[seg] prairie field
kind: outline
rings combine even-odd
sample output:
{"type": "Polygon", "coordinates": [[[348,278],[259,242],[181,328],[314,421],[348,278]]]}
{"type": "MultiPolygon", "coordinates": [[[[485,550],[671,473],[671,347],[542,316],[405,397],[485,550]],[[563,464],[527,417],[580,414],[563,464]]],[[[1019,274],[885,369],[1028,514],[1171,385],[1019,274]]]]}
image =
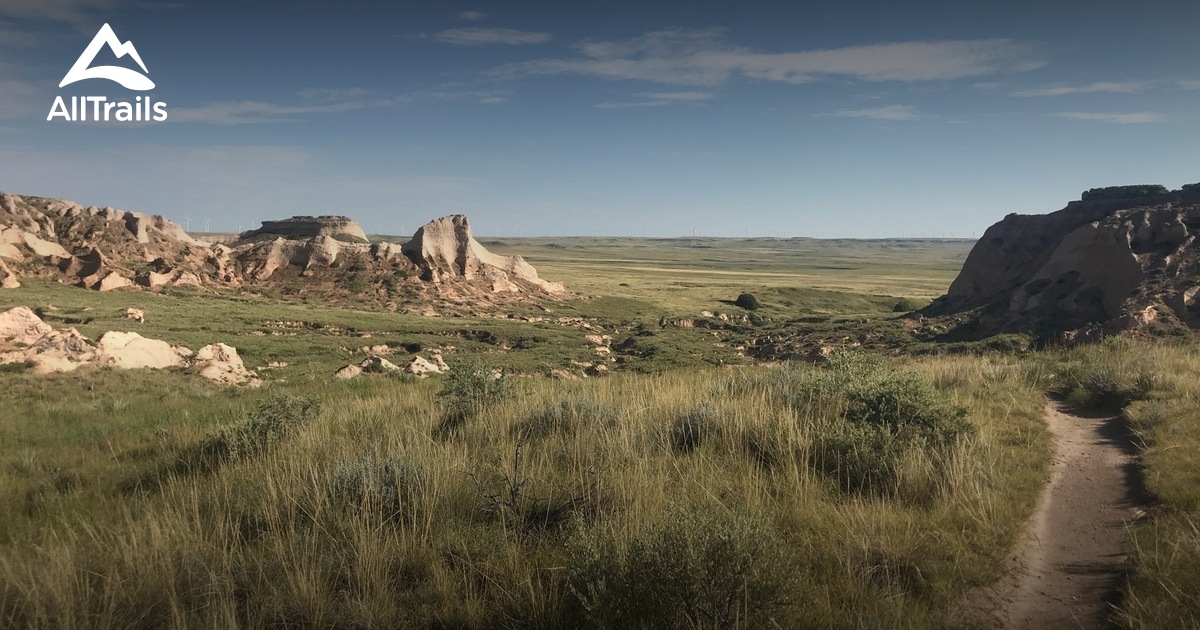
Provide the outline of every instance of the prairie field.
{"type": "Polygon", "coordinates": [[[0,293],[0,309],[29,305],[56,327],[74,326],[91,339],[108,330],[130,330],[194,348],[219,341],[231,344],[266,383],[259,389],[220,388],[181,372],[92,369],[43,377],[14,364],[0,370],[0,626],[37,628],[418,627],[978,627],[999,622],[961,604],[970,593],[1002,579],[1047,478],[1053,445],[1042,416],[1049,396],[1078,408],[1119,412],[1135,435],[1149,505],[1128,530],[1134,552],[1113,620],[1129,628],[1188,627],[1200,623],[1196,566],[1200,561],[1200,359],[1194,342],[1119,339],[1074,349],[930,351],[839,349],[820,361],[759,362],[736,349],[737,335],[783,334],[797,320],[820,318],[823,326],[894,326],[903,302],[918,306],[946,291],[972,243],[964,241],[840,241],[748,239],[506,239],[485,242],[493,252],[524,255],[542,274],[585,296],[490,316],[421,317],[228,291],[94,292],[33,280],[0,293]],[[403,356],[441,349],[453,371],[427,380],[378,374],[339,382],[331,374],[379,343],[403,356]],[[742,292],[757,296],[761,321],[716,344],[710,331],[664,323],[709,312],[739,314],[732,302],[742,292]],[[599,378],[549,378],[552,371],[597,358],[589,334],[648,349],[599,378]],[[145,310],[144,325],[120,317],[125,306],[145,310]]]}

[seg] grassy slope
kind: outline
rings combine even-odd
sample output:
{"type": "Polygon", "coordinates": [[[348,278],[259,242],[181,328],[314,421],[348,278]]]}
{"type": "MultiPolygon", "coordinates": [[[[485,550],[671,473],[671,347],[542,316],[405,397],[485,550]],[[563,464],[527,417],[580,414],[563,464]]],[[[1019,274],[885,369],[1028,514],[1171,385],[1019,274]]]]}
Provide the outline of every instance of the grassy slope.
{"type": "Polygon", "coordinates": [[[435,383],[389,379],[297,388],[324,401],[324,411],[314,422],[263,455],[229,463],[208,474],[181,472],[173,466],[217,427],[240,421],[266,392],[213,392],[180,375],[100,371],[45,380],[9,374],[8,398],[23,401],[3,422],[4,552],[0,557],[0,615],[14,625],[104,627],[297,623],[345,627],[562,625],[573,618],[566,579],[574,567],[570,549],[611,531],[628,543],[657,528],[673,505],[695,505],[719,519],[751,514],[780,544],[753,569],[787,568],[786,604],[770,612],[786,626],[937,624],[944,609],[966,588],[995,578],[1044,477],[1046,434],[1040,421],[1041,397],[1011,361],[964,357],[920,360],[911,367],[969,409],[978,430],[935,475],[928,459],[909,460],[893,495],[845,494],[812,468],[809,452],[813,433],[806,415],[765,390],[731,388],[729,381],[745,378],[725,370],[573,381],[521,380],[517,394],[468,424],[460,435],[439,438],[435,383]],[[617,415],[615,425],[587,416],[572,430],[560,428],[524,445],[520,476],[527,484],[514,510],[489,513],[483,494],[500,490],[499,478],[510,471],[516,442],[511,429],[558,402],[583,398],[617,415]],[[378,469],[390,460],[410,483],[398,511],[345,500],[347,475],[378,469]],[[716,407],[723,431],[689,454],[670,449],[670,427],[678,415],[705,400],[716,407]],[[535,517],[544,497],[574,507],[544,529],[535,517]],[[749,438],[774,435],[780,456],[766,461],[749,438]],[[68,404],[44,391],[90,392],[68,404]]]}

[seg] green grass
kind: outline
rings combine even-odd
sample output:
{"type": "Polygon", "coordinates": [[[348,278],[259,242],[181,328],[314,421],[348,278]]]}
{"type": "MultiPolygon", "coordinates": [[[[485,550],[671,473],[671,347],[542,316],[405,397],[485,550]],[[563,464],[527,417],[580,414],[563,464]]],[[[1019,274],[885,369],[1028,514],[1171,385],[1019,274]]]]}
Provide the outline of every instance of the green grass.
{"type": "MultiPolygon", "coordinates": [[[[439,382],[390,379],[321,385],[284,383],[258,391],[214,391],[174,373],[94,371],[44,380],[26,374],[7,375],[6,410],[23,404],[1,421],[0,472],[5,500],[0,552],[0,618],[9,626],[68,627],[312,625],[326,627],[559,627],[633,618],[672,625],[708,614],[754,626],[940,625],[950,604],[966,589],[996,578],[1045,477],[1046,433],[1040,421],[1041,395],[1012,360],[959,357],[887,365],[913,372],[949,401],[967,406],[974,431],[943,456],[917,450],[898,460],[896,476],[877,492],[845,491],[834,473],[813,464],[814,415],[838,414],[838,405],[798,405],[762,368],[666,372],[570,382],[517,378],[511,393],[472,416],[453,434],[440,433],[439,382]],[[271,401],[298,392],[321,400],[321,413],[240,455],[203,467],[179,465],[215,437],[258,431],[263,414],[296,407],[271,401]],[[663,606],[613,612],[588,598],[620,578],[635,591],[654,585],[663,606]],[[686,452],[671,448],[671,426],[701,402],[720,427],[686,452]],[[655,555],[688,560],[687,573],[644,581],[638,559],[655,555]],[[692,608],[686,593],[720,595],[721,609],[692,608]]],[[[790,378],[803,380],[813,368],[797,368],[790,378]]]]}

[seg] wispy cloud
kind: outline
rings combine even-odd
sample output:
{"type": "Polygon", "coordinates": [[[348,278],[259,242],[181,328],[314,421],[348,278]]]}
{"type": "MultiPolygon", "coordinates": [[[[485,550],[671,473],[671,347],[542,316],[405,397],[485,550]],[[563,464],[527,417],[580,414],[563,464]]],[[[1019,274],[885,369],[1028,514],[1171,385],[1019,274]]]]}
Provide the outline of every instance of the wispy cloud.
{"type": "Polygon", "coordinates": [[[919,118],[915,107],[907,105],[892,105],[874,108],[852,109],[842,109],[834,113],[835,116],[843,117],[866,118],[891,121],[907,121],[919,118]]]}
{"type": "Polygon", "coordinates": [[[1178,86],[1182,89],[1187,90],[1200,90],[1200,80],[1182,80],[1177,82],[1178,86]]]}
{"type": "Polygon", "coordinates": [[[1060,112],[1053,115],[1083,121],[1089,121],[1119,124],[1136,124],[1159,123],[1164,122],[1165,118],[1161,113],[1151,112],[1113,113],[1083,112],[1060,112]]]}
{"type": "Polygon", "coordinates": [[[491,28],[465,27],[445,30],[433,35],[434,40],[444,43],[456,45],[487,45],[491,44],[518,45],[540,44],[550,41],[551,35],[547,33],[517,30],[509,28],[491,28]]]}
{"type": "Polygon", "coordinates": [[[174,107],[169,110],[169,121],[177,123],[191,123],[221,125],[236,125],[295,122],[312,115],[333,114],[401,104],[407,100],[403,98],[369,99],[338,100],[318,103],[285,104],[246,100],[214,102],[194,107],[174,107]]]}
{"type": "Polygon", "coordinates": [[[664,106],[677,104],[702,102],[714,98],[715,94],[711,92],[699,91],[681,91],[677,92],[647,92],[637,93],[633,95],[637,100],[618,102],[605,102],[597,104],[596,108],[607,109],[617,109],[664,106]]]}
{"type": "Polygon", "coordinates": [[[298,96],[305,99],[316,100],[343,100],[361,98],[371,95],[371,90],[363,88],[323,88],[309,87],[298,92],[298,96]]]}
{"type": "Polygon", "coordinates": [[[31,18],[76,23],[99,13],[111,12],[122,0],[0,0],[0,14],[20,18],[31,18]]]}
{"type": "Polygon", "coordinates": [[[677,85],[717,85],[737,76],[789,83],[806,83],[831,78],[849,78],[867,81],[930,81],[982,76],[1000,72],[1032,70],[1045,64],[1035,59],[1030,46],[1005,39],[905,42],[790,52],[760,52],[726,42],[723,29],[669,29],[647,33],[631,39],[612,41],[586,41],[575,44],[576,57],[538,60],[507,65],[493,72],[500,76],[550,74],[579,74],[611,79],[638,80],[677,85]]]}
{"type": "Polygon", "coordinates": [[[1051,97],[1078,94],[1109,93],[1133,93],[1141,91],[1150,86],[1150,82],[1140,81],[1130,81],[1128,82],[1096,82],[1084,85],[1060,85],[1014,91],[1010,95],[1018,97],[1051,97]]]}
{"type": "Polygon", "coordinates": [[[486,13],[478,11],[469,10],[467,11],[463,11],[459,13],[459,17],[464,20],[473,21],[477,21],[485,19],[489,15],[486,13]]]}

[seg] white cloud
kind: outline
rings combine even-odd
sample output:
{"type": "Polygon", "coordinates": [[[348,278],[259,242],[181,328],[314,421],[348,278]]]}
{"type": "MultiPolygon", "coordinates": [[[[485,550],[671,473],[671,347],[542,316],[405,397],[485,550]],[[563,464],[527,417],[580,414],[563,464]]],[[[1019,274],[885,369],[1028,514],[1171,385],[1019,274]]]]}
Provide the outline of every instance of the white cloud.
{"type": "Polygon", "coordinates": [[[737,76],[789,83],[806,83],[833,77],[845,77],[868,81],[926,81],[982,76],[999,72],[1032,70],[1045,64],[1034,59],[1029,46],[1004,39],[888,43],[840,48],[775,53],[759,52],[725,42],[722,29],[671,29],[647,33],[631,39],[615,41],[586,41],[575,44],[578,57],[536,60],[504,66],[493,72],[501,76],[533,74],[579,74],[611,79],[639,80],[678,85],[717,85],[737,76]]]}
{"type": "Polygon", "coordinates": [[[882,107],[858,109],[845,109],[839,110],[833,115],[841,117],[869,118],[878,120],[899,121],[915,120],[919,117],[915,107],[906,105],[891,105],[882,107]]]}
{"type": "Polygon", "coordinates": [[[485,19],[488,15],[487,13],[476,11],[463,11],[459,13],[459,17],[464,20],[473,21],[477,21],[485,19]]]}
{"type": "Polygon", "coordinates": [[[596,108],[607,109],[617,109],[664,106],[685,103],[696,103],[714,98],[715,94],[711,92],[695,91],[681,91],[679,92],[645,92],[633,94],[639,100],[623,102],[605,102],[597,104],[596,108]]]}
{"type": "Polygon", "coordinates": [[[551,38],[551,34],[545,33],[519,30],[507,28],[487,28],[468,27],[445,30],[433,35],[434,40],[444,43],[458,45],[485,45],[492,44],[519,45],[538,44],[548,42],[551,38]]]}
{"type": "Polygon", "coordinates": [[[1109,93],[1134,93],[1144,90],[1149,86],[1149,82],[1134,82],[1095,82],[1090,84],[1071,86],[1063,85],[1014,91],[1010,95],[1020,97],[1049,97],[1076,94],[1109,93]]]}
{"type": "Polygon", "coordinates": [[[1200,80],[1182,80],[1178,81],[1178,85],[1181,89],[1188,90],[1200,90],[1200,80]]]}
{"type": "Polygon", "coordinates": [[[1060,112],[1053,115],[1083,121],[1089,121],[1119,124],[1140,124],[1165,122],[1165,118],[1161,113],[1153,112],[1111,113],[1083,112],[1060,112]]]}
{"type": "Polygon", "coordinates": [[[21,18],[32,18],[77,23],[98,13],[111,12],[122,0],[0,0],[0,15],[5,15],[21,18]]]}

